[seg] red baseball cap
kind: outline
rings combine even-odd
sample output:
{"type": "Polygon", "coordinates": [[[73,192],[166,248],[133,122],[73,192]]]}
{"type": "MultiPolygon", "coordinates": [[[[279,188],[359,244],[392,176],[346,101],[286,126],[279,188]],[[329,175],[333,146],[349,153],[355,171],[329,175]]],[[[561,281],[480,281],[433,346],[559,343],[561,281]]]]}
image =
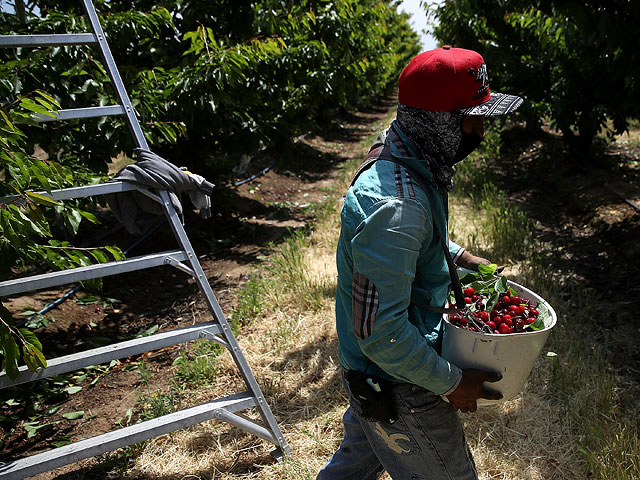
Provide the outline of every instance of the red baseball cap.
{"type": "Polygon", "coordinates": [[[507,114],[517,109],[523,102],[521,97],[489,91],[489,83],[486,65],[482,56],[475,51],[447,46],[424,52],[411,60],[399,77],[399,103],[423,110],[446,112],[459,111],[465,115],[482,116],[495,116],[507,114]]]}

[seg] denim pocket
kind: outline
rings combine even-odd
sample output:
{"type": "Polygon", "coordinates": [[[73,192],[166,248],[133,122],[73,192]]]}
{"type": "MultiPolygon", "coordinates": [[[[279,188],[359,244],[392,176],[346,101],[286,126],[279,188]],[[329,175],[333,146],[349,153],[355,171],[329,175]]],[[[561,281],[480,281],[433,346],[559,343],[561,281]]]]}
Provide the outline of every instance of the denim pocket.
{"type": "Polygon", "coordinates": [[[440,396],[419,386],[411,385],[404,385],[396,391],[401,403],[408,409],[409,413],[413,413],[424,412],[440,405],[444,402],[440,396]]]}

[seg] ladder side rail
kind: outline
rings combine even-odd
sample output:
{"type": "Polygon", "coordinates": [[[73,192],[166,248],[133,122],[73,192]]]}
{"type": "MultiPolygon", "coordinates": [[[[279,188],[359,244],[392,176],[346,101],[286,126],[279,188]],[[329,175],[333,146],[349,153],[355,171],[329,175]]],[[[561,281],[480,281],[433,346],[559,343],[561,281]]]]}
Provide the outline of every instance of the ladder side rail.
{"type": "Polygon", "coordinates": [[[143,133],[116,65],[111,52],[94,6],[91,0],[82,0],[93,31],[95,33],[99,49],[106,64],[106,68],[114,86],[121,105],[124,106],[127,122],[137,147],[149,150],[149,146],[143,133]]]}
{"type": "MultiPolygon", "coordinates": [[[[0,463],[0,477],[9,480],[19,480],[91,457],[146,440],[216,418],[223,419],[231,418],[229,413],[247,409],[255,406],[255,399],[247,392],[243,392],[182,410],[136,424],[79,441],[41,453],[7,463],[0,463]]],[[[257,425],[247,425],[248,421],[237,421],[237,426],[260,436],[271,442],[276,443],[270,432],[257,425]]],[[[234,415],[235,419],[243,419],[234,415]]]]}
{"type": "Polygon", "coordinates": [[[0,48],[37,47],[44,46],[48,47],[55,46],[63,46],[86,45],[96,44],[97,40],[96,35],[92,33],[79,33],[75,34],[45,34],[23,35],[4,35],[0,36],[0,48]]]}
{"type": "Polygon", "coordinates": [[[219,325],[215,322],[207,322],[158,333],[145,337],[128,340],[51,359],[47,359],[47,367],[34,372],[23,366],[19,367],[18,376],[13,380],[5,373],[0,374],[0,390],[7,388],[74,371],[91,366],[103,364],[112,361],[156,350],[201,338],[205,338],[209,335],[220,333],[219,325]]]}
{"type": "Polygon", "coordinates": [[[194,251],[166,190],[161,190],[159,193],[163,201],[168,220],[181,246],[187,255],[189,261],[194,272],[194,278],[214,318],[220,325],[224,336],[229,345],[228,349],[240,371],[245,383],[252,391],[258,402],[258,410],[264,422],[276,436],[279,446],[286,456],[291,454],[291,449],[286,441],[274,416],[250,368],[229,325],[194,251]]]}

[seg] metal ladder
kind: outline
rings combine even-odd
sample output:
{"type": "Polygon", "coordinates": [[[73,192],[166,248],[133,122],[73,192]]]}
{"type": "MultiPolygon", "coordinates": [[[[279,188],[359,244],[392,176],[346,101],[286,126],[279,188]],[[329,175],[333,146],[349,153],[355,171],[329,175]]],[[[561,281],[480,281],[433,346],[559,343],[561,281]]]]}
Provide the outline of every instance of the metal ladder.
{"type": "MultiPolygon", "coordinates": [[[[0,297],[6,296],[165,265],[170,265],[190,274],[198,286],[213,317],[211,321],[47,360],[48,368],[33,372],[21,366],[18,377],[13,381],[5,374],[0,374],[0,389],[135,355],[200,338],[205,338],[223,345],[232,356],[247,387],[247,391],[212,400],[206,403],[20,459],[0,464],[0,478],[19,479],[43,472],[215,418],[224,421],[274,444],[277,448],[271,453],[276,459],[292,453],[242,352],[200,264],[166,189],[153,192],[125,182],[111,182],[103,184],[55,190],[50,193],[38,192],[57,201],[137,190],[151,197],[161,204],[180,248],[176,250],[144,255],[123,260],[0,282],[0,297]],[[236,412],[255,407],[260,413],[264,426],[240,416],[236,412]]],[[[119,101],[117,105],[60,110],[55,121],[124,114],[137,148],[149,149],[106,40],[92,0],[81,0],[91,26],[92,33],[39,35],[16,35],[0,36],[0,47],[20,47],[94,45],[99,48],[119,101]]],[[[50,117],[42,116],[41,121],[50,121],[50,117]]]]}

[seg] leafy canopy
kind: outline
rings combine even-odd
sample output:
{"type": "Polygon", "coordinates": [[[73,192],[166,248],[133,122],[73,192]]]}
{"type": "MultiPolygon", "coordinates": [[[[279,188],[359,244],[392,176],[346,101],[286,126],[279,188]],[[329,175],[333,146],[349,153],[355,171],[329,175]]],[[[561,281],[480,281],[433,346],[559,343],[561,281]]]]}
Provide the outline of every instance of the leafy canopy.
{"type": "Polygon", "coordinates": [[[439,41],[479,51],[487,61],[493,91],[503,90],[520,95],[526,100],[520,110],[530,127],[539,126],[543,118],[548,117],[563,133],[575,153],[588,154],[595,136],[604,127],[612,135],[621,134],[627,129],[629,120],[640,118],[640,52],[637,46],[636,26],[640,20],[640,3],[629,0],[615,0],[588,2],[545,0],[528,1],[518,0],[488,1],[453,0],[429,5],[429,15],[439,23],[434,32],[439,41]]]}
{"type": "MultiPolygon", "coordinates": [[[[285,157],[293,137],[330,122],[336,109],[351,109],[366,105],[393,86],[401,69],[418,51],[418,37],[409,27],[407,14],[397,14],[394,0],[258,0],[246,2],[231,0],[169,0],[149,1],[95,0],[107,39],[145,134],[153,150],[173,162],[216,179],[231,170],[225,158],[236,153],[252,154],[268,148],[285,157]]],[[[117,103],[109,78],[94,48],[67,47],[0,49],[0,279],[5,280],[29,265],[44,265],[52,269],[64,269],[123,258],[118,248],[76,248],[51,227],[60,219],[72,240],[83,220],[97,223],[94,198],[58,203],[37,192],[106,181],[108,161],[121,152],[132,152],[133,142],[121,116],[86,121],[37,123],[33,114],[53,116],[57,110],[117,103]],[[37,145],[44,155],[33,156],[37,145]]],[[[0,12],[0,35],[90,32],[79,0],[41,0],[27,3],[25,15],[0,12]]],[[[0,303],[0,351],[3,370],[14,378],[21,358],[32,371],[46,364],[40,344],[30,330],[17,327],[10,312],[0,303]]]]}

